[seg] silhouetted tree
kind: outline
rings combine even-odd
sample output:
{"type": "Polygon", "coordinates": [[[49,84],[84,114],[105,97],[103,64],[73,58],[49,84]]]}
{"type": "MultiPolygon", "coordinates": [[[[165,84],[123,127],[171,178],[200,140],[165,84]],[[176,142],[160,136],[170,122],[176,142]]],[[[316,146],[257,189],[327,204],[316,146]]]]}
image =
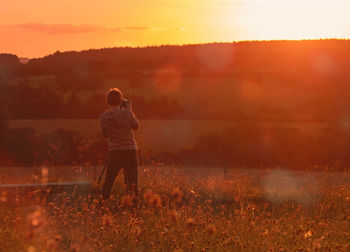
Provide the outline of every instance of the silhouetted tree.
{"type": "Polygon", "coordinates": [[[8,129],[8,123],[9,115],[7,111],[5,109],[1,108],[0,109],[0,135],[8,129]]]}

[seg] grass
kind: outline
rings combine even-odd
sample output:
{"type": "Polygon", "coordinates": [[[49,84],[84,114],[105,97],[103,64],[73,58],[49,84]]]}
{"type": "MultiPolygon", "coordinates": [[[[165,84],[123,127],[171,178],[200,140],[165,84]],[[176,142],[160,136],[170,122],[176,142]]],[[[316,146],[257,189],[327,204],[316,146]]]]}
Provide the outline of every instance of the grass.
{"type": "MultiPolygon", "coordinates": [[[[298,173],[281,170],[230,170],[218,169],[166,167],[157,164],[151,167],[142,167],[140,173],[140,202],[137,208],[132,207],[130,199],[125,192],[122,175],[118,177],[113,190],[113,200],[101,204],[95,196],[85,198],[61,193],[49,201],[42,195],[33,195],[34,200],[29,201],[21,198],[15,200],[7,198],[6,194],[1,194],[0,206],[0,251],[191,251],[329,251],[349,251],[350,229],[350,176],[349,172],[337,173],[304,171],[298,173]]],[[[81,178],[87,170],[75,169],[76,176],[81,178]]]]}

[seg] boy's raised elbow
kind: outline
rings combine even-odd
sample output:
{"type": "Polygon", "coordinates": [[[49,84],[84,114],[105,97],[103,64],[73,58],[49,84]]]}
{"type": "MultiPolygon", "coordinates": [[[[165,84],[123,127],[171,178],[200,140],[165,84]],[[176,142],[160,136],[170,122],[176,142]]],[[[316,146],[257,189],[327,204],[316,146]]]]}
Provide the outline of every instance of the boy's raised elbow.
{"type": "Polygon", "coordinates": [[[140,127],[139,123],[138,122],[136,123],[133,125],[132,126],[133,131],[134,130],[138,130],[140,127]]]}
{"type": "Polygon", "coordinates": [[[139,121],[138,120],[133,112],[129,110],[127,110],[129,114],[129,118],[131,126],[132,129],[134,130],[138,130],[140,127],[139,121]]]}

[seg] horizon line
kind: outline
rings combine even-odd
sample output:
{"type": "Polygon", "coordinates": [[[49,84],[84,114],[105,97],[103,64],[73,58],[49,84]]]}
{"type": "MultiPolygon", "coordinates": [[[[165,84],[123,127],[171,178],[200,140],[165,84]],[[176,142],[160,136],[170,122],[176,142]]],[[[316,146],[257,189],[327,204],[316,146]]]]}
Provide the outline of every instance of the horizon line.
{"type": "Polygon", "coordinates": [[[350,40],[350,38],[310,38],[312,39],[305,38],[300,39],[262,39],[246,40],[224,41],[217,41],[198,43],[175,44],[159,44],[139,46],[118,46],[108,47],[92,48],[80,50],[68,50],[64,51],[56,50],[55,52],[41,56],[36,57],[32,57],[20,56],[16,54],[8,52],[0,52],[0,54],[9,54],[16,55],[20,59],[38,59],[53,55],[56,53],[61,53],[78,52],[76,53],[86,52],[92,50],[115,49],[121,49],[125,48],[134,49],[138,49],[159,47],[157,48],[166,47],[189,46],[209,45],[212,44],[233,44],[237,43],[260,42],[290,42],[313,41],[328,41],[332,40],[339,41],[346,41],[350,40]]]}

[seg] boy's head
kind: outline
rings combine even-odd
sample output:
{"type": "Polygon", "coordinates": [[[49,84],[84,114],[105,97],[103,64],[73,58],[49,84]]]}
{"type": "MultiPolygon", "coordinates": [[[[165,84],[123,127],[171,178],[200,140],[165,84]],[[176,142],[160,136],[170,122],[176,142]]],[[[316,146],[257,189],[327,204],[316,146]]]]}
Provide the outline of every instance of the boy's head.
{"type": "Polygon", "coordinates": [[[122,95],[121,91],[117,88],[111,88],[106,94],[106,99],[107,105],[112,106],[117,106],[121,105],[122,101],[122,95]]]}

